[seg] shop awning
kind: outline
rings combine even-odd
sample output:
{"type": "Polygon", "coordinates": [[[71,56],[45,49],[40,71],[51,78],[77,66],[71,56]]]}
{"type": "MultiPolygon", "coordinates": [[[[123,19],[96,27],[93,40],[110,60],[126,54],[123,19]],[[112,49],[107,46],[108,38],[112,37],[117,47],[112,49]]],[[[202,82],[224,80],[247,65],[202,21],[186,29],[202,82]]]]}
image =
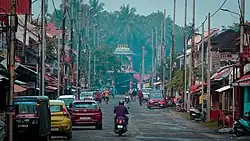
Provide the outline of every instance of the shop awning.
{"type": "Polygon", "coordinates": [[[233,69],[233,66],[227,66],[225,67],[224,67],[218,70],[210,79],[212,79],[216,81],[219,81],[229,76],[229,75],[233,69]]]}
{"type": "Polygon", "coordinates": [[[21,86],[14,84],[14,92],[17,93],[23,92],[27,90],[27,89],[21,86]]]}
{"type": "Polygon", "coordinates": [[[250,73],[249,75],[245,75],[241,78],[235,83],[233,83],[233,86],[239,86],[243,87],[246,86],[250,86],[250,73]]]}
{"type": "Polygon", "coordinates": [[[220,88],[214,91],[221,93],[219,92],[222,92],[228,90],[232,88],[229,84],[228,86],[225,86],[220,88]]]}
{"type": "MultiPolygon", "coordinates": [[[[190,92],[191,94],[197,92],[201,91],[202,89],[202,84],[195,84],[197,85],[192,85],[189,90],[190,90],[190,92]]],[[[206,83],[204,83],[204,86],[206,86],[206,83]]]]}

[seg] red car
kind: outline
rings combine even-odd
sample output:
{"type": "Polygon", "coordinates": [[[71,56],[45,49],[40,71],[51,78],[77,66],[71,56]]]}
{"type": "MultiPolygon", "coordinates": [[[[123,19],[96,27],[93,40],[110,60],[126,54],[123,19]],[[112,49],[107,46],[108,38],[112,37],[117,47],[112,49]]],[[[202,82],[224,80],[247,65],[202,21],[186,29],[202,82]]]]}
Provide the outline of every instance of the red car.
{"type": "Polygon", "coordinates": [[[102,130],[102,112],[97,102],[93,100],[86,100],[84,101],[75,101],[70,105],[69,110],[71,117],[72,123],[73,125],[88,126],[95,126],[96,129],[101,130],[102,130]]]}
{"type": "Polygon", "coordinates": [[[161,95],[163,94],[160,94],[156,93],[158,94],[153,93],[155,94],[150,94],[149,97],[147,104],[147,106],[149,109],[154,107],[157,108],[165,108],[166,106],[167,105],[165,100],[163,96],[161,95]]]}
{"type": "Polygon", "coordinates": [[[100,104],[102,101],[102,92],[98,92],[100,91],[96,92],[95,91],[94,97],[96,102],[97,100],[100,104]]]}

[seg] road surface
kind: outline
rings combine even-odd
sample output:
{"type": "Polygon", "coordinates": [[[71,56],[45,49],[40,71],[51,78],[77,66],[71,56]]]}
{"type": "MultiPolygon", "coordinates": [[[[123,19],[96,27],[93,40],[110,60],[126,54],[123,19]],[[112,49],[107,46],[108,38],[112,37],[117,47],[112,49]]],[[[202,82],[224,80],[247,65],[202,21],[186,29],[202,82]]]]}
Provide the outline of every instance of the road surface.
{"type": "Polygon", "coordinates": [[[185,119],[174,112],[170,109],[147,109],[145,105],[139,106],[138,102],[131,102],[129,112],[130,111],[128,132],[121,137],[118,137],[113,131],[113,121],[114,117],[113,112],[113,107],[123,98],[119,96],[119,97],[115,99],[111,99],[110,104],[101,103],[101,107],[103,112],[103,130],[95,130],[94,127],[73,127],[73,137],[72,141],[105,141],[109,140],[116,141],[174,141],[214,141],[218,140],[222,141],[235,140],[231,136],[227,135],[220,135],[216,132],[212,130],[204,128],[190,120],[185,119]]]}

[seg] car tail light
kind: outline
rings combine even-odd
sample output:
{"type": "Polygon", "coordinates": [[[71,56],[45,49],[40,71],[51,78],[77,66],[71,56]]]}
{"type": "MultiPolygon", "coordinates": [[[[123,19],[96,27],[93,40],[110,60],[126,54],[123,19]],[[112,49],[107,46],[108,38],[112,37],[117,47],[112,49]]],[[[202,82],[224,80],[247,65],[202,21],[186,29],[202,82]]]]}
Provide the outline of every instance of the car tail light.
{"type": "Polygon", "coordinates": [[[101,112],[101,109],[99,108],[97,109],[93,110],[96,112],[101,112]]]}
{"type": "Polygon", "coordinates": [[[63,115],[69,117],[69,114],[66,108],[63,108],[63,115]]]}

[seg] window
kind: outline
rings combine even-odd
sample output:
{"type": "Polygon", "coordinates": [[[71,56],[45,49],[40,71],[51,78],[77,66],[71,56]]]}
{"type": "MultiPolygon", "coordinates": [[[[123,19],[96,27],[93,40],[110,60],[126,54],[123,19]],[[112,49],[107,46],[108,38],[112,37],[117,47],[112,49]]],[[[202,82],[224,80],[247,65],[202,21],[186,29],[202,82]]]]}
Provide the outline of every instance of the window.
{"type": "Polygon", "coordinates": [[[37,112],[36,102],[15,102],[15,105],[18,105],[18,113],[21,114],[36,114],[37,112]]]}
{"type": "Polygon", "coordinates": [[[56,100],[60,100],[64,101],[65,105],[68,106],[74,101],[74,98],[59,98],[56,100]]]}
{"type": "Polygon", "coordinates": [[[50,105],[50,112],[53,113],[57,112],[61,112],[63,108],[62,105],[50,105]]]}
{"type": "Polygon", "coordinates": [[[160,99],[164,97],[160,94],[152,94],[151,93],[150,98],[159,98],[160,99]]]}
{"type": "Polygon", "coordinates": [[[73,108],[78,108],[91,109],[97,109],[98,107],[96,103],[94,102],[76,102],[78,103],[74,103],[73,108]]]}

